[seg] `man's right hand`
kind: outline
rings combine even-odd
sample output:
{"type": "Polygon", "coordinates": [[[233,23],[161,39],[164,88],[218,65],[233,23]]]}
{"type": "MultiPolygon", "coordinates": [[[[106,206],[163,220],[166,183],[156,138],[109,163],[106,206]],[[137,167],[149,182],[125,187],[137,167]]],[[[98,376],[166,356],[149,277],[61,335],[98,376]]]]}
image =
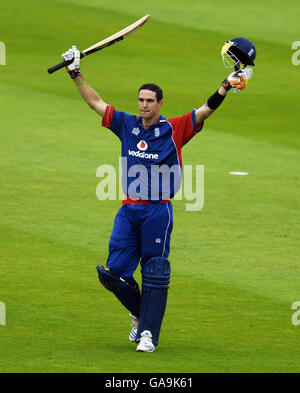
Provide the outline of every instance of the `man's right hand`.
{"type": "Polygon", "coordinates": [[[72,79],[80,75],[80,52],[74,44],[70,49],[62,54],[62,57],[64,61],[68,61],[73,59],[73,62],[66,67],[66,69],[72,79]]]}

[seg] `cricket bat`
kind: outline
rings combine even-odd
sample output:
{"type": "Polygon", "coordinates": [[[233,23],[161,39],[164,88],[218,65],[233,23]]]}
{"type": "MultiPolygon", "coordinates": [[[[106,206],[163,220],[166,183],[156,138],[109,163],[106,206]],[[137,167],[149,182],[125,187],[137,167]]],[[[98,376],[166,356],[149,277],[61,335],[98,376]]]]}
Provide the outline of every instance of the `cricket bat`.
{"type": "MultiPolygon", "coordinates": [[[[114,44],[122,40],[130,35],[136,31],[146,23],[151,16],[147,13],[146,15],[127,27],[122,30],[103,40],[80,52],[80,58],[82,58],[114,44]]],[[[68,61],[64,61],[48,69],[48,73],[51,74],[58,70],[67,66],[72,63],[73,59],[68,61]]]]}

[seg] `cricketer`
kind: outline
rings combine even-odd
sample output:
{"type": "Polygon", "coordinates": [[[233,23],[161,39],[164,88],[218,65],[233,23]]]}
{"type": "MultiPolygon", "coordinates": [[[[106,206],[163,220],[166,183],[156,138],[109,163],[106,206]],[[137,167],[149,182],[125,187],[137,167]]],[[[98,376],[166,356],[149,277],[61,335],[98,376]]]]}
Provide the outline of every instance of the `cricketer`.
{"type": "Polygon", "coordinates": [[[80,70],[80,51],[74,46],[62,55],[64,60],[74,60],[66,69],[84,100],[102,119],[102,126],[111,130],[121,140],[122,157],[127,158],[127,166],[124,174],[123,190],[126,196],[116,216],[109,243],[109,252],[105,268],[100,263],[97,267],[99,280],[104,287],[113,293],[129,312],[132,319],[132,327],[129,337],[129,341],[137,343],[136,350],[140,352],[153,352],[158,345],[161,327],[165,312],[170,278],[170,263],[168,259],[170,248],[170,241],[173,224],[173,214],[171,200],[180,187],[182,162],[182,147],[203,129],[204,121],[221,105],[231,88],[235,93],[245,89],[252,74],[252,68],[256,55],[256,49],[252,42],[241,36],[224,43],[221,54],[226,69],[232,67],[233,71],[222,83],[220,87],[202,106],[176,118],[166,118],[160,114],[163,103],[163,93],[160,87],[152,83],[145,84],[138,89],[138,102],[139,116],[129,114],[118,110],[104,101],[100,96],[85,80],[80,70]],[[139,264],[141,265],[142,285],[141,291],[133,275],[139,264]],[[166,174],[170,177],[168,182],[162,182],[166,174]],[[139,172],[138,183],[135,176],[139,172]]]}

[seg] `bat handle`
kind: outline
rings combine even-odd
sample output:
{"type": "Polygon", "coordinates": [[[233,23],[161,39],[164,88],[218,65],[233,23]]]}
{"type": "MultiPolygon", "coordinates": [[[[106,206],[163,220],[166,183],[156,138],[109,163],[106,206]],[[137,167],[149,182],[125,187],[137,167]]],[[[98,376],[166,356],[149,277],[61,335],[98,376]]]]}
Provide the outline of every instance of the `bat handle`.
{"type": "MultiPolygon", "coordinates": [[[[49,74],[51,74],[57,71],[62,68],[66,67],[67,66],[73,62],[73,59],[66,61],[64,61],[54,66],[49,68],[48,71],[49,74]]],[[[80,54],[80,58],[83,58],[85,56],[81,51],[80,54]]]]}

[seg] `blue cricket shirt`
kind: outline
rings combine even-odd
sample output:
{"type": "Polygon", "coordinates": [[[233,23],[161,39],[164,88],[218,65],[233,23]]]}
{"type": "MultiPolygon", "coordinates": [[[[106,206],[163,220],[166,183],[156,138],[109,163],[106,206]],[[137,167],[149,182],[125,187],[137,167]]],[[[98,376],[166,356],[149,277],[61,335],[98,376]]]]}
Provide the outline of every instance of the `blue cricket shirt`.
{"type": "Polygon", "coordinates": [[[157,123],[152,125],[148,128],[144,129],[141,117],[116,110],[113,106],[107,105],[107,107],[101,125],[111,130],[121,140],[122,168],[122,184],[124,193],[127,197],[124,202],[133,203],[148,203],[168,200],[173,197],[180,187],[182,175],[182,166],[181,151],[183,146],[203,129],[203,122],[197,129],[195,122],[195,109],[191,112],[179,117],[168,119],[161,116],[157,123]]]}

